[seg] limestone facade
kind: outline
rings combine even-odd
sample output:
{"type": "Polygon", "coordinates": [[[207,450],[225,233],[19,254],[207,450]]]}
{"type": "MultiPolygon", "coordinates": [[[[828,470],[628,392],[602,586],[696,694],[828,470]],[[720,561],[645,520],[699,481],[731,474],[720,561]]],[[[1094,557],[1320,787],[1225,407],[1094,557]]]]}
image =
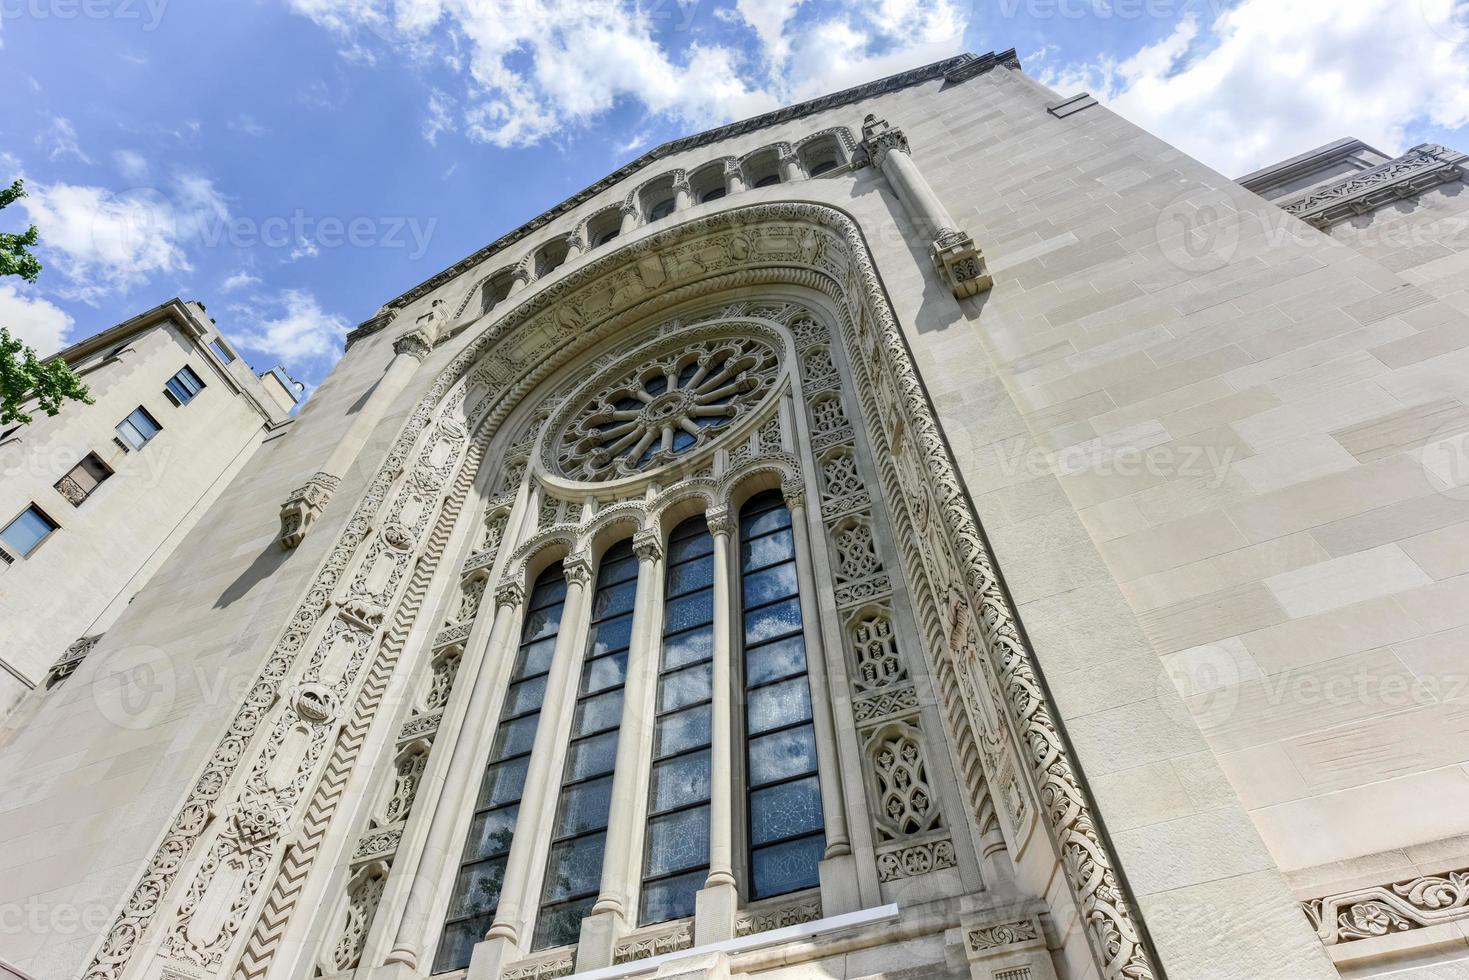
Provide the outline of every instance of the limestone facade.
{"type": "MultiPolygon", "coordinates": [[[[8,805],[0,814],[0,906],[33,915],[0,955],[42,978],[605,978],[709,975],[1025,978],[1332,978],[1463,959],[1466,755],[1453,650],[1469,619],[1458,457],[1469,423],[1460,242],[1423,216],[1455,213],[1461,174],[1311,224],[1290,208],[1393,163],[1357,145],[1231,182],[1080,95],[1064,98],[1027,79],[1012,53],[955,59],[660,147],[393,301],[352,334],[345,356],[284,436],[263,446],[68,680],[41,696],[0,758],[8,805]],[[1430,226],[1414,258],[1385,258],[1344,233],[1381,221],[1430,226]]],[[[1459,165],[1434,151],[1408,169],[1459,165]]]]}
{"type": "Polygon", "coordinates": [[[55,418],[31,408],[32,422],[8,425],[0,436],[0,529],[18,517],[41,533],[48,522],[56,528],[38,543],[18,525],[14,534],[0,537],[0,713],[1,718],[29,691],[53,685],[68,676],[267,438],[283,433],[299,393],[284,375],[268,371],[257,377],[235,353],[202,306],[174,299],[57,353],[88,384],[94,404],[68,402],[55,418]]]}

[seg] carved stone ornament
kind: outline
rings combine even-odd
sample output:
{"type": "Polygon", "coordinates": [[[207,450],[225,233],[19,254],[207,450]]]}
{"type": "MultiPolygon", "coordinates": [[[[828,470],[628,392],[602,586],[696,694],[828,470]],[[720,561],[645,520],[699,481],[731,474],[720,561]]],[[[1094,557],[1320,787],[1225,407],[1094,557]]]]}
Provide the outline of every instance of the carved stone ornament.
{"type": "Polygon", "coordinates": [[[51,689],[72,675],[101,639],[102,633],[94,636],[84,637],[75,641],[49,670],[45,680],[45,688],[51,689]]]}
{"type": "Polygon", "coordinates": [[[268,846],[285,832],[290,812],[268,797],[250,797],[231,805],[227,816],[230,829],[238,841],[242,852],[268,846]]]}
{"type": "Polygon", "coordinates": [[[1039,932],[1033,919],[973,929],[968,932],[967,939],[969,947],[972,951],[981,952],[1035,940],[1039,938],[1039,932]]]}
{"type": "Polygon", "coordinates": [[[291,493],[283,504],[280,512],[281,528],[280,542],[284,548],[293,549],[301,542],[320,515],[340,484],[340,479],[324,472],[317,472],[303,485],[291,493]]]}
{"type": "Polygon", "coordinates": [[[868,114],[863,121],[861,147],[865,150],[873,165],[879,167],[888,153],[895,150],[906,154],[910,152],[908,140],[902,130],[892,126],[885,120],[880,120],[873,114],[868,114]]]}
{"type": "Polygon", "coordinates": [[[1469,868],[1357,889],[1304,902],[1303,908],[1324,945],[1335,945],[1417,930],[1444,923],[1469,921],[1469,868]]]}
{"type": "Polygon", "coordinates": [[[947,282],[956,298],[968,298],[989,290],[994,285],[983,255],[976,246],[971,236],[963,231],[949,229],[942,232],[931,245],[931,256],[936,266],[947,282]]]}
{"type": "Polygon", "coordinates": [[[396,355],[408,355],[421,362],[425,360],[432,351],[433,339],[426,330],[420,328],[403,335],[394,341],[393,348],[396,355]]]}
{"type": "Polygon", "coordinates": [[[327,686],[317,683],[305,683],[296,688],[291,697],[290,702],[297,715],[303,719],[314,724],[322,724],[334,719],[339,709],[339,702],[334,692],[327,686]]]}
{"type": "MultiPolygon", "coordinates": [[[[572,269],[470,338],[425,391],[281,628],[252,682],[93,955],[85,980],[120,980],[124,974],[155,975],[158,965],[144,962],[147,935],[171,935],[181,924],[175,910],[215,838],[207,814],[232,803],[244,773],[283,776],[300,809],[301,837],[240,890],[239,932],[220,932],[218,976],[254,980],[279,971],[289,929],[299,931],[312,883],[335,864],[329,841],[352,839],[339,834],[346,788],[383,706],[433,578],[438,573],[487,448],[525,398],[550,377],[662,309],[722,291],[777,285],[810,289],[851,312],[842,329],[849,364],[881,366],[882,382],[863,382],[900,408],[915,477],[934,501],[922,548],[943,548],[955,556],[937,593],[952,579],[974,607],[973,644],[957,652],[931,641],[939,656],[963,661],[1003,719],[1006,739],[1026,747],[1019,760],[1039,799],[1038,810],[1103,979],[1147,980],[1157,976],[1130,891],[1117,874],[1087,789],[999,579],[955,467],[859,228],[841,212],[820,205],[788,202],[736,208],[672,225],[572,269]],[[322,619],[333,615],[331,599],[370,557],[392,571],[379,593],[396,627],[374,644],[365,634],[343,637],[336,685],[344,699],[344,723],[316,744],[274,724],[273,700],[317,663],[303,651],[323,634],[322,619]],[[467,395],[492,361],[503,366],[507,383],[482,392],[477,424],[464,443],[446,446],[433,466],[444,478],[433,515],[408,551],[384,556],[373,529],[389,519],[405,490],[397,481],[423,437],[442,417],[462,411],[467,395]],[[297,742],[299,766],[273,766],[268,760],[285,738],[297,742]]],[[[242,811],[237,827],[255,841],[281,833],[285,817],[242,811]]],[[[967,752],[976,752],[972,731],[951,721],[967,752]]],[[[965,712],[968,698],[945,699],[938,710],[965,712]]],[[[954,684],[951,666],[937,676],[940,684],[954,684]]],[[[918,541],[905,523],[897,539],[918,541]]],[[[863,406],[869,431],[875,409],[863,406]]],[[[551,969],[573,969],[569,957],[551,969]]],[[[944,622],[931,611],[922,621],[944,622]]]]}

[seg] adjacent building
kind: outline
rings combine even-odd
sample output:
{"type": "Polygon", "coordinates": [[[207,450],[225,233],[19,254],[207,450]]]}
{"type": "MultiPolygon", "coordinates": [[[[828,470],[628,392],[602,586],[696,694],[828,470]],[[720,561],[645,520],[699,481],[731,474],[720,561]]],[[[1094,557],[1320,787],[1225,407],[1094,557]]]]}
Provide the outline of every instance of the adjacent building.
{"type": "MultiPolygon", "coordinates": [[[[187,529],[68,679],[28,695],[24,722],[0,750],[0,924],[0,955],[39,980],[555,980],[890,978],[894,980],[1336,980],[1377,975],[1458,976],[1469,958],[1469,716],[1462,652],[1469,616],[1469,243],[1463,233],[1465,158],[1436,146],[1393,158],[1350,140],[1232,181],[1097,104],[1028,79],[1012,52],[961,56],[661,145],[380,307],[284,434],[236,395],[239,433],[212,441],[214,503],[187,529]]],[[[66,541],[91,452],[112,469],[104,494],[226,387],[201,318],[198,338],[158,333],[157,357],[117,356],[126,393],[85,412],[101,422],[16,498],[61,527],[2,574],[5,584],[66,541]]],[[[67,553],[66,576],[5,617],[30,629],[101,564],[67,553]]],[[[49,644],[94,635],[131,570],[49,644]]],[[[37,679],[56,652],[13,655],[37,679]]]]}
{"type": "Polygon", "coordinates": [[[255,376],[199,304],[172,300],[57,353],[88,386],[94,403],[67,402],[54,418],[32,408],[32,421],[0,432],[0,643],[0,715],[9,711],[27,692],[64,679],[214,503],[219,494],[264,441],[285,431],[301,388],[278,369],[255,376]]]}

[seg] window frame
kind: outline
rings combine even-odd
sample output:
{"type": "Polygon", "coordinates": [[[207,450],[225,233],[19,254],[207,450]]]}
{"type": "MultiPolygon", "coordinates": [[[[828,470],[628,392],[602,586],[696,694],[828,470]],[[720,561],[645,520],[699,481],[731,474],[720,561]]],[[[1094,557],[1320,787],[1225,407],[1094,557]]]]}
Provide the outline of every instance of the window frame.
{"type": "Polygon", "coordinates": [[[10,520],[0,527],[0,543],[4,544],[6,549],[21,559],[29,559],[61,529],[61,525],[55,520],[36,501],[31,501],[13,516],[10,520]],[[34,541],[28,549],[22,550],[6,536],[21,520],[31,514],[36,515],[49,529],[34,541]]]}
{"type": "Polygon", "coordinates": [[[186,364],[165,382],[164,393],[176,407],[181,407],[193,401],[207,386],[190,365],[186,364]]]}
{"type": "Polygon", "coordinates": [[[79,507],[89,499],[115,472],[97,453],[89,451],[52,486],[73,506],[79,507]],[[60,490],[60,484],[69,477],[84,491],[80,500],[73,501],[60,490]],[[93,481],[89,488],[77,480],[74,474],[83,469],[87,469],[87,475],[93,481]],[[87,465],[90,460],[100,472],[100,476],[88,469],[87,465]]]}
{"type": "Polygon", "coordinates": [[[139,405],[136,409],[128,413],[114,428],[126,451],[140,451],[163,431],[163,427],[159,424],[154,416],[143,405],[139,405]],[[144,437],[133,421],[134,417],[140,414],[153,426],[154,431],[144,437]],[[134,442],[123,429],[124,424],[128,426],[141,437],[141,442],[134,442]]]}

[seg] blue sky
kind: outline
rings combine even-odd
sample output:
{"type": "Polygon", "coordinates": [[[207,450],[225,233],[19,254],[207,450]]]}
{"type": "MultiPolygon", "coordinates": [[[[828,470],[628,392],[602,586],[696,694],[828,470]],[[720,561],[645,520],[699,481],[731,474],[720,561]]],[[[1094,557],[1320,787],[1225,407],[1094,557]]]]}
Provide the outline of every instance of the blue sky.
{"type": "Polygon", "coordinates": [[[1232,176],[1340,136],[1353,134],[1394,152],[1427,139],[1469,148],[1469,0],[869,0],[0,0],[0,85],[9,95],[0,127],[0,179],[25,178],[32,196],[0,215],[0,231],[39,224],[45,270],[36,286],[0,281],[0,320],[47,353],[176,295],[203,301],[258,371],[279,364],[314,387],[336,361],[344,333],[385,301],[665,139],[964,51],[1017,49],[1027,70],[1067,94],[1086,87],[1124,114],[1232,176]]]}

